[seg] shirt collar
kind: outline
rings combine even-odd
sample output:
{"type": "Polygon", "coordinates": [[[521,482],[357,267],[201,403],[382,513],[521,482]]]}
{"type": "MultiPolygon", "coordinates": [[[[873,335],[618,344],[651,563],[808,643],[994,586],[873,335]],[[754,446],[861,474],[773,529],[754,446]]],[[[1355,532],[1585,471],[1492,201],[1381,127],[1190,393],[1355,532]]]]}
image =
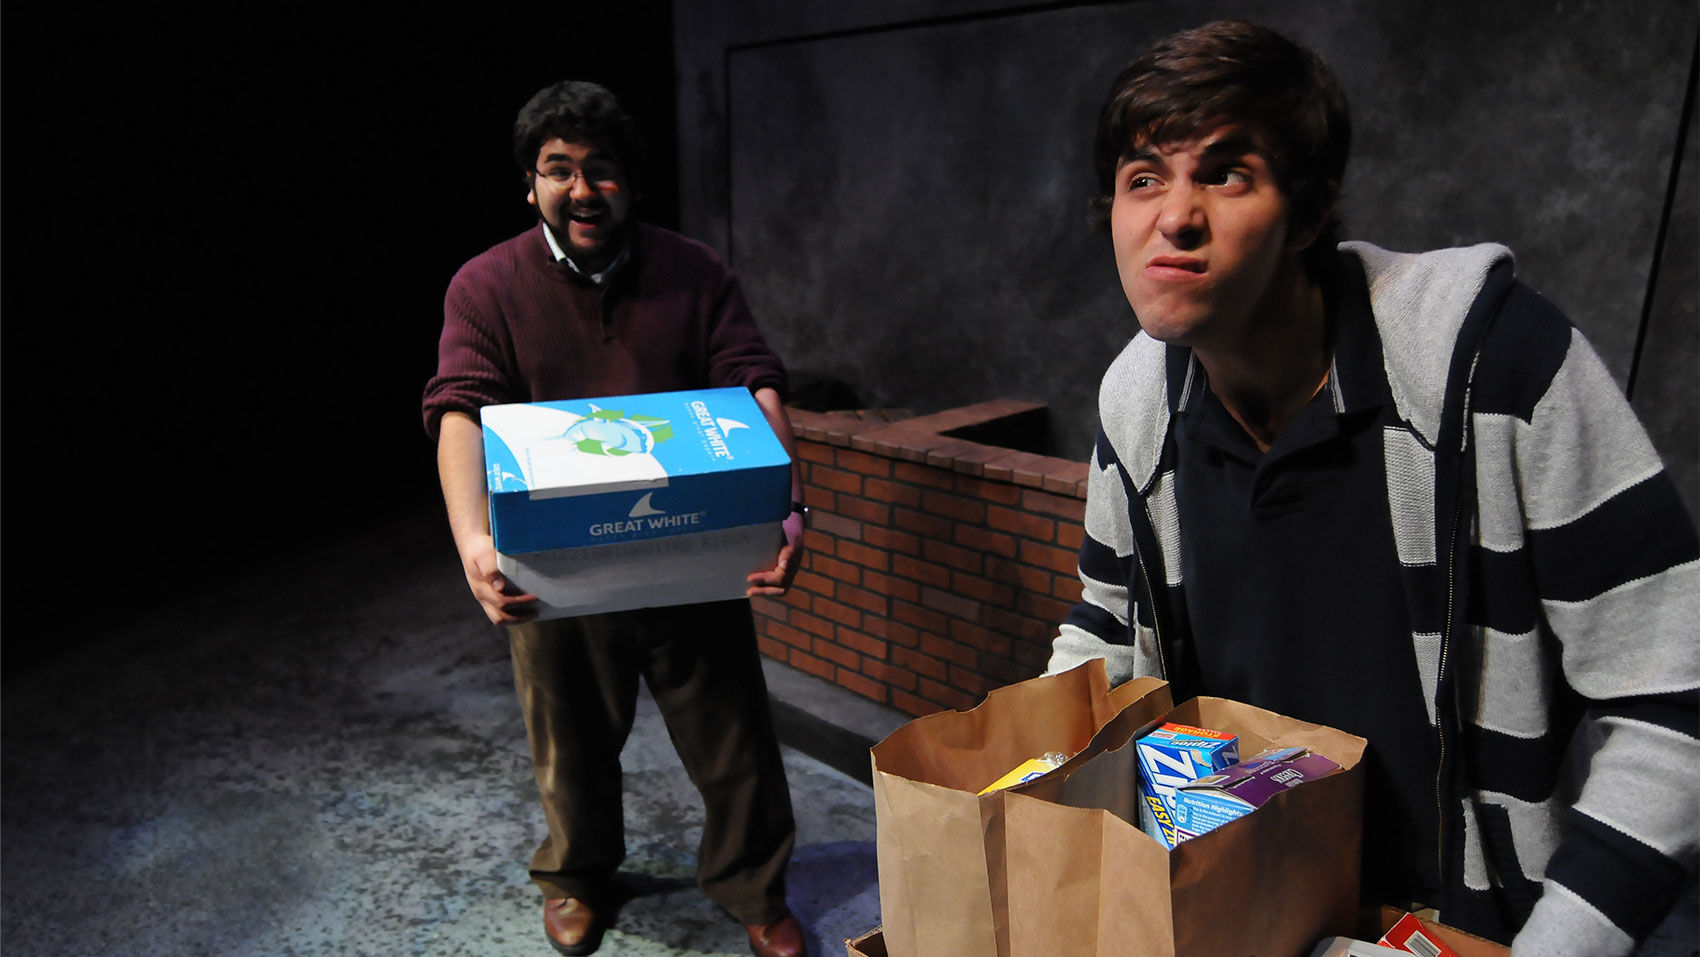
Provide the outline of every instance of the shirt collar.
{"type": "Polygon", "coordinates": [[[574,271],[599,286],[605,285],[630,258],[630,243],[625,244],[617,255],[607,267],[596,273],[586,273],[561,247],[546,221],[540,221],[540,226],[555,262],[564,263],[574,271]]]}

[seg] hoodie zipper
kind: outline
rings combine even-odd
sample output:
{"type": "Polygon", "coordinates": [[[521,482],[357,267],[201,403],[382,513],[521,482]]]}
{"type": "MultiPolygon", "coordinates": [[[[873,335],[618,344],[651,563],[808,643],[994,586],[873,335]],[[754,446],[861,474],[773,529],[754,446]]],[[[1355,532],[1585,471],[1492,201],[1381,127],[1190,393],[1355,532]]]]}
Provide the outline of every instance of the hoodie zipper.
{"type": "MultiPolygon", "coordinates": [[[[1137,541],[1135,541],[1133,552],[1140,569],[1141,579],[1145,586],[1149,606],[1151,610],[1152,626],[1162,680],[1169,681],[1169,676],[1165,659],[1159,619],[1149,574],[1137,541]]],[[[1130,609],[1133,624],[1137,629],[1137,609],[1130,609]]]]}

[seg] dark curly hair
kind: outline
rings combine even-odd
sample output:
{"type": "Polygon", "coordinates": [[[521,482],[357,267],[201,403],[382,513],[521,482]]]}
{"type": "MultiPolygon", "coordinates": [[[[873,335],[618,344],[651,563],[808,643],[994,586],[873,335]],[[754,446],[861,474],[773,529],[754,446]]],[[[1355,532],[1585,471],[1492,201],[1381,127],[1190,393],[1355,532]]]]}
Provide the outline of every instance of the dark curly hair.
{"type": "Polygon", "coordinates": [[[1106,223],[1117,169],[1134,149],[1149,145],[1183,144],[1227,123],[1245,126],[1265,151],[1278,184],[1292,204],[1294,233],[1317,228],[1317,239],[1302,254],[1307,270],[1315,275],[1333,255],[1342,227],[1336,211],[1350,146],[1351,127],[1345,93],[1322,57],[1268,28],[1247,21],[1221,20],[1168,36],[1127,65],[1114,82],[1098,116],[1093,153],[1100,194],[1093,204],[1098,224],[1106,223]]]}
{"type": "Polygon", "coordinates": [[[518,111],[513,130],[514,159],[529,182],[541,147],[557,137],[570,143],[589,144],[613,154],[635,191],[640,183],[644,158],[642,144],[636,124],[612,92],[598,84],[582,81],[564,81],[540,90],[518,111]]]}

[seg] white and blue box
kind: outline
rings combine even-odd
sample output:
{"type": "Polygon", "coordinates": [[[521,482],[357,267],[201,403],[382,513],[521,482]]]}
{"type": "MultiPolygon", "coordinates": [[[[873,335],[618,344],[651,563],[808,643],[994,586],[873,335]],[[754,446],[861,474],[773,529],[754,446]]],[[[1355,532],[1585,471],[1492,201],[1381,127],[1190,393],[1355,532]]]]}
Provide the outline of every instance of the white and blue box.
{"type": "Polygon", "coordinates": [[[1176,790],[1181,786],[1222,771],[1239,760],[1237,736],[1216,730],[1174,723],[1165,723],[1135,741],[1140,777],[1140,825],[1145,832],[1168,848],[1174,848],[1180,841],[1174,820],[1176,790]]]}
{"type": "Polygon", "coordinates": [[[771,568],[783,541],[782,523],[789,512],[792,462],[751,394],[743,388],[719,389],[486,406],[481,411],[491,529],[502,572],[518,586],[540,598],[540,617],[549,618],[743,597],[750,572],[771,568]]]}

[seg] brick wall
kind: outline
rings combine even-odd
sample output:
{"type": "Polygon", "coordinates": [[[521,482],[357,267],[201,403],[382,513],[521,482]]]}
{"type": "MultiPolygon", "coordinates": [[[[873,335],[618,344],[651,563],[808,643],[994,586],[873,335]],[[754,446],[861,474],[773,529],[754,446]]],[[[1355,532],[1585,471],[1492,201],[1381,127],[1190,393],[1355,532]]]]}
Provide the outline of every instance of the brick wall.
{"type": "Polygon", "coordinates": [[[880,418],[790,410],[812,519],[804,564],[785,598],[753,601],[762,652],[910,715],[973,707],[991,689],[1041,672],[1056,628],[1080,593],[1075,556],[1081,539],[1087,465],[953,437],[947,433],[984,435],[1044,412],[1042,405],[1000,400],[891,423],[880,418]]]}

